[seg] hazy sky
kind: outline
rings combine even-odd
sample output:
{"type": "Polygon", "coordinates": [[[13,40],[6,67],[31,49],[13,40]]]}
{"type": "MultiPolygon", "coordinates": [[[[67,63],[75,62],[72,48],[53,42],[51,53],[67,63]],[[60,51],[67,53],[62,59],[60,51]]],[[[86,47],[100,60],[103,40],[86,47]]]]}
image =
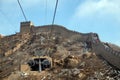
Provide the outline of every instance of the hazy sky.
{"type": "MultiPolygon", "coordinates": [[[[98,33],[101,40],[105,42],[110,42],[115,44],[120,45],[120,0],[59,0],[59,2],[56,16],[55,23],[55,24],[62,25],[69,29],[84,33],[93,32],[94,32],[98,33]]],[[[22,6],[25,12],[27,19],[33,22],[36,26],[40,25],[44,25],[51,24],[56,0],[20,0],[22,6]]],[[[24,21],[24,18],[22,14],[19,6],[17,2],[17,0],[0,0],[0,34],[7,35],[14,34],[15,32],[19,32],[20,24],[21,21],[24,21]]]]}

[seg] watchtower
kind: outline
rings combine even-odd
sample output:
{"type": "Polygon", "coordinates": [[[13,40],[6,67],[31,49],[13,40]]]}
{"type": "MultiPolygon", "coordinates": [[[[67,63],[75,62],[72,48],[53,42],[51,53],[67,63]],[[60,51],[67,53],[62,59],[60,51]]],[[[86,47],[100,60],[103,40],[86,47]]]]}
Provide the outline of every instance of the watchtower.
{"type": "Polygon", "coordinates": [[[20,33],[28,33],[32,32],[32,31],[34,27],[33,23],[30,21],[26,21],[28,22],[21,22],[20,25],[20,33]]]}

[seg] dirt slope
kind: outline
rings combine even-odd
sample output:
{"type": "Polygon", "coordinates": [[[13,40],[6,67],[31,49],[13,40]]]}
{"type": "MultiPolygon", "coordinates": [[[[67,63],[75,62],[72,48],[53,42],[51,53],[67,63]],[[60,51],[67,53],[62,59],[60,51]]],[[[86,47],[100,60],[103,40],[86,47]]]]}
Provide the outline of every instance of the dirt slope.
{"type": "Polygon", "coordinates": [[[58,80],[56,79],[63,80],[119,80],[120,78],[120,72],[117,70],[116,70],[106,63],[107,62],[97,57],[94,52],[92,52],[91,48],[86,48],[83,41],[79,40],[78,35],[75,40],[75,37],[71,39],[72,38],[66,38],[61,35],[54,34],[50,36],[47,32],[43,32],[41,33],[36,33],[28,34],[30,33],[24,34],[17,34],[9,36],[4,37],[1,39],[0,40],[0,52],[1,56],[0,61],[0,75],[1,79],[6,80],[58,80]],[[20,65],[27,64],[29,60],[33,57],[37,56],[38,54],[41,56],[48,56],[53,59],[52,60],[53,65],[52,68],[48,69],[45,70],[41,72],[28,70],[29,71],[21,71],[20,69],[20,65]],[[2,77],[6,74],[2,75],[4,73],[10,73],[10,75],[6,75],[5,77],[2,77]]]}

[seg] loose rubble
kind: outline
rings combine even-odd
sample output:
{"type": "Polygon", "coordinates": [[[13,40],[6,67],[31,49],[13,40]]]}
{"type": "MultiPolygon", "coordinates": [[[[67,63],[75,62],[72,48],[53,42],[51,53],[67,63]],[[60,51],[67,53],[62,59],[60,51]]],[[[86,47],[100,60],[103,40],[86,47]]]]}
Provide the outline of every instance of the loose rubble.
{"type": "Polygon", "coordinates": [[[1,68],[3,65],[8,66],[6,61],[11,61],[12,63],[8,65],[10,66],[9,69],[7,68],[5,68],[4,73],[6,70],[11,70],[11,72],[9,76],[0,79],[7,80],[58,80],[56,79],[61,80],[120,80],[120,71],[111,67],[107,62],[101,59],[97,56],[95,54],[91,49],[86,49],[84,45],[84,42],[77,40],[73,40],[65,38],[64,38],[61,36],[53,35],[50,37],[49,38],[48,33],[30,34],[26,33],[28,34],[20,34],[9,36],[4,37],[0,39],[0,53],[1,58],[0,61],[2,66],[0,66],[1,68]],[[32,58],[38,56],[50,56],[48,57],[52,58],[52,67],[49,69],[44,70],[40,72],[38,71],[31,71],[29,66],[24,67],[20,68],[20,66],[27,65],[28,61],[32,58]],[[1,57],[6,56],[3,58],[1,57]]]}

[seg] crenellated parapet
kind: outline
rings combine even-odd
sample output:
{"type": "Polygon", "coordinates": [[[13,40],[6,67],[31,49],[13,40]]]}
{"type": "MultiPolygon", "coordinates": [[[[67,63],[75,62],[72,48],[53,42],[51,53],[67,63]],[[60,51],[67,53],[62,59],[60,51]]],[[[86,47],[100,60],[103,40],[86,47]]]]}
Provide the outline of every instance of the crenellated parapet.
{"type": "Polygon", "coordinates": [[[89,37],[90,40],[91,34],[94,34],[92,33],[82,33],[75,31],[69,30],[63,26],[59,25],[48,25],[38,26],[34,26],[32,22],[30,21],[27,22],[21,22],[20,25],[20,33],[37,33],[35,34],[40,33],[45,33],[43,32],[49,33],[53,35],[54,34],[55,35],[59,35],[63,37],[64,39],[64,37],[67,38],[78,40],[83,41],[87,41],[89,37]]]}
{"type": "Polygon", "coordinates": [[[20,25],[20,33],[31,33],[34,27],[33,23],[30,21],[26,22],[21,22],[20,25]]]}

